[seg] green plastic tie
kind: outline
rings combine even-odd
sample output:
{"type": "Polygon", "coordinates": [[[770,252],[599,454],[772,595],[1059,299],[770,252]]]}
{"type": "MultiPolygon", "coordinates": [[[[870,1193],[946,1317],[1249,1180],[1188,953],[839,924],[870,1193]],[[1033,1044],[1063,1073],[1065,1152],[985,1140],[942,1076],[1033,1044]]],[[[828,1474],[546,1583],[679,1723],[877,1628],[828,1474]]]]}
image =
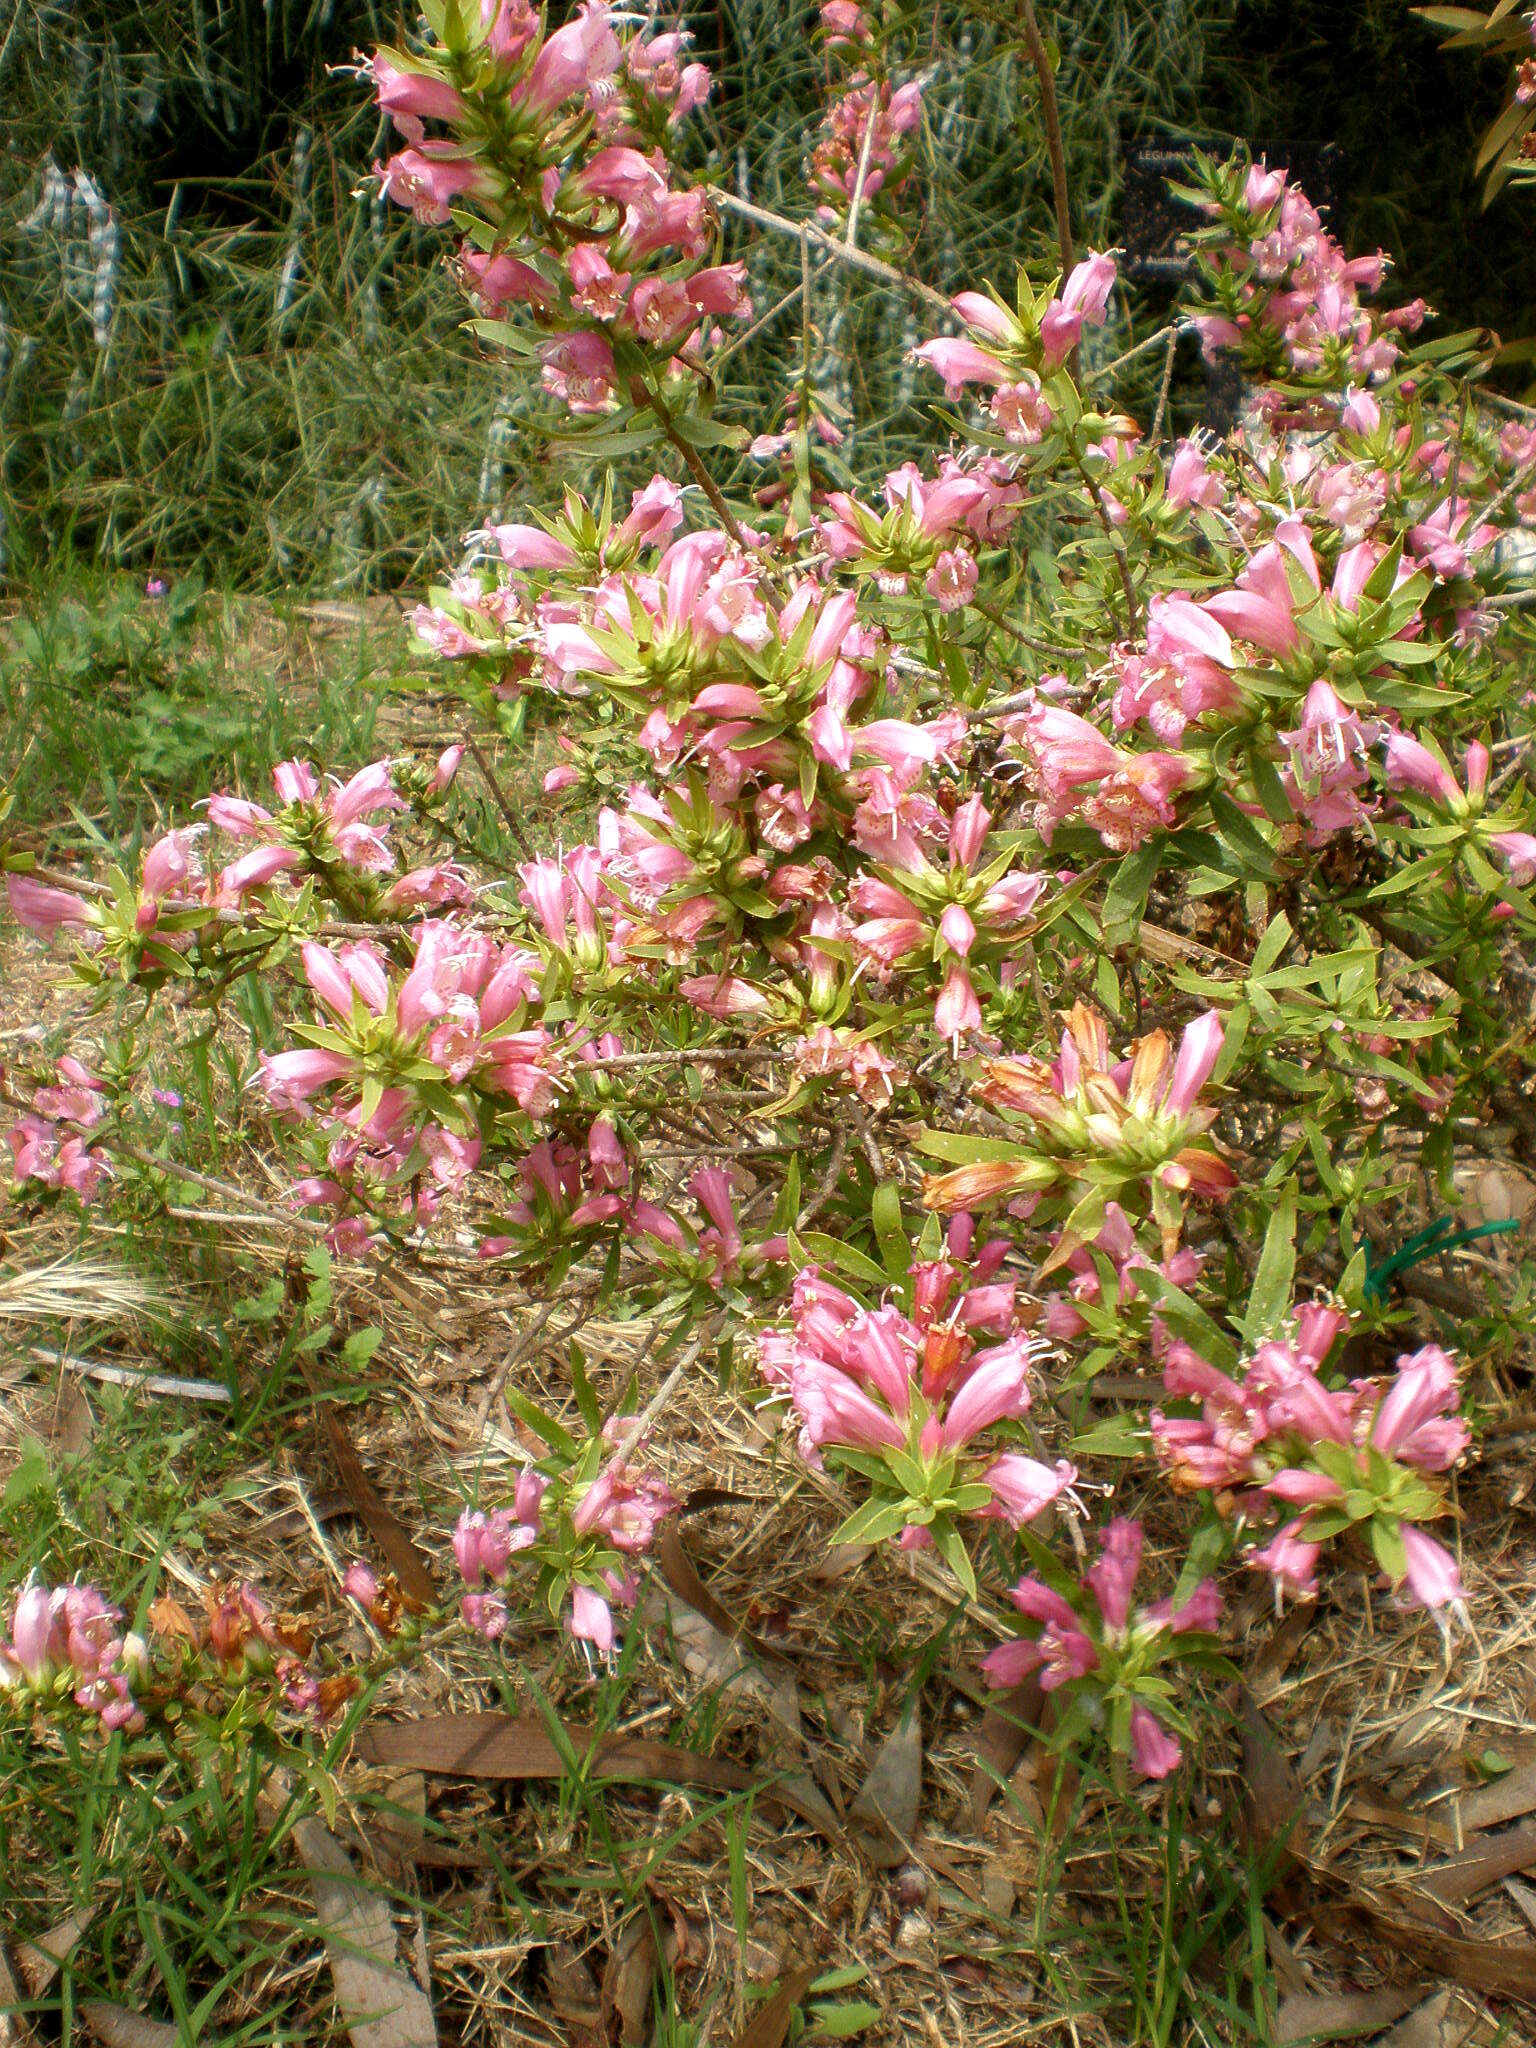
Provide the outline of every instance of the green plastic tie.
{"type": "Polygon", "coordinates": [[[1368,1268],[1363,1290],[1367,1298],[1381,1299],[1389,1280],[1440,1253],[1456,1250],[1484,1238],[1508,1233],[1519,1228],[1519,1219],[1509,1218],[1489,1221],[1457,1231],[1452,1217],[1442,1217],[1413,1235],[1379,1266],[1368,1268]]]}

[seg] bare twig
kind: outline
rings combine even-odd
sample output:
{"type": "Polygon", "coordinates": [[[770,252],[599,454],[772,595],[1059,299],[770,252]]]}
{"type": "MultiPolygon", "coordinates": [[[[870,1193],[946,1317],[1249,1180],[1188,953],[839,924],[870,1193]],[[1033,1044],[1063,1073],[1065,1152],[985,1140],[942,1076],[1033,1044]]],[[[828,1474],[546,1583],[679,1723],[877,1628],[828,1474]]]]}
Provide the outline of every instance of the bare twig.
{"type": "Polygon", "coordinates": [[[865,183],[879,108],[879,92],[872,85],[870,107],[866,121],[845,238],[845,246],[850,250],[855,249],[859,216],[862,205],[865,183]]]}
{"type": "Polygon", "coordinates": [[[1031,0],[1021,0],[1021,19],[1024,37],[1039,83],[1042,117],[1051,164],[1058,238],[1063,276],[1073,268],[1074,248],[1070,220],[1070,204],[1061,124],[1052,69],[1031,0]]]}
{"type": "Polygon", "coordinates": [[[1166,356],[1148,441],[1154,446],[1159,442],[1164,416],[1167,408],[1176,358],[1180,329],[1176,325],[1169,330],[1166,356]]]}
{"type": "Polygon", "coordinates": [[[473,734],[466,729],[464,741],[491,792],[504,821],[514,841],[525,858],[530,860],[534,857],[516,814],[490,763],[473,734]]]}
{"type": "Polygon", "coordinates": [[[697,450],[679,430],[665,403],[643,377],[631,377],[629,388],[631,401],[636,407],[650,410],[660,423],[667,439],[680,455],[734,544],[749,558],[756,552],[697,450]]]}
{"type": "Polygon", "coordinates": [[[879,258],[839,241],[807,222],[799,221],[718,190],[713,195],[717,203],[729,211],[779,233],[805,239],[840,262],[861,270],[897,288],[909,291],[937,309],[951,311],[949,299],[929,285],[879,258]]]}
{"type": "Polygon", "coordinates": [[[177,1161],[162,1158],[130,1145],[115,1142],[111,1149],[117,1154],[173,1179],[199,1186],[229,1202],[236,1203],[245,1209],[258,1210],[268,1219],[285,1225],[300,1234],[318,1238],[326,1237],[326,1226],[316,1221],[283,1211],[274,1205],[266,1204],[249,1191],[193,1169],[177,1161]]]}
{"type": "Polygon", "coordinates": [[[1068,437],[1067,445],[1093,505],[1116,562],[1127,609],[1127,633],[1134,635],[1137,629],[1139,612],[1126,554],[1110,521],[1101,490],[1088,471],[1081,452],[1072,438],[1068,437]]]}

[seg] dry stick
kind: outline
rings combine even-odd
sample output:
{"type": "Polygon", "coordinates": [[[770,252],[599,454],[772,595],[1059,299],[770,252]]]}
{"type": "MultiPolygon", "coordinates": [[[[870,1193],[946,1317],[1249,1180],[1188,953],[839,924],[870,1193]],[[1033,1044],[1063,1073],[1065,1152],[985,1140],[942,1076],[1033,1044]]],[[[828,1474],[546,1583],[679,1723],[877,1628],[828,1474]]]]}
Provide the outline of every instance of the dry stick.
{"type": "Polygon", "coordinates": [[[1154,447],[1160,438],[1163,419],[1168,405],[1180,331],[1175,325],[1170,329],[1164,366],[1153,419],[1148,438],[1154,447]]]}
{"type": "Polygon", "coordinates": [[[803,277],[801,282],[795,286],[745,331],[734,338],[726,348],[710,360],[709,367],[712,376],[716,375],[725,364],[791,307],[805,292],[806,282],[803,277]]]}
{"type": "Polygon", "coordinates": [[[1039,81],[1042,119],[1045,128],[1052,173],[1056,219],[1063,276],[1073,268],[1074,257],[1067,178],[1062,133],[1053,73],[1031,0],[1021,0],[1021,17],[1025,41],[1039,81]]]}
{"type": "Polygon", "coordinates": [[[506,825],[516,844],[526,859],[532,860],[534,856],[515,813],[486,756],[472,733],[466,730],[464,741],[490,790],[506,825]]]}
{"type": "Polygon", "coordinates": [[[299,1233],[322,1239],[327,1233],[325,1225],[285,1212],[274,1205],[266,1204],[250,1192],[176,1162],[161,1158],[133,1146],[118,1144],[113,1149],[121,1155],[176,1180],[189,1182],[223,1198],[261,1211],[269,1219],[283,1223],[299,1233]]]}
{"type": "Polygon", "coordinates": [[[1126,554],[1110,522],[1100,489],[1089,474],[1080,451],[1069,435],[1067,445],[1114,554],[1127,607],[1127,633],[1134,635],[1138,624],[1138,608],[1126,554]]]}
{"type": "Polygon", "coordinates": [[[1187,331],[1192,331],[1192,322],[1178,321],[1159,329],[1110,362],[1089,372],[1083,381],[1087,383],[1097,382],[1107,378],[1166,341],[1169,336],[1180,337],[1187,331]]]}
{"type": "MultiPolygon", "coordinates": [[[[545,1301],[531,1325],[517,1341],[495,1374],[478,1407],[476,1420],[477,1434],[483,1435],[491,1410],[501,1395],[511,1373],[536,1347],[562,1299],[558,1294],[545,1301]]],[[[598,1282],[584,1294],[575,1298],[569,1305],[594,1304],[602,1286],[598,1282]]],[[[583,1316],[563,1334],[569,1336],[587,1317],[583,1316]]]]}
{"type": "Polygon", "coordinates": [[[1064,659],[1076,659],[1083,651],[1034,639],[994,607],[983,601],[973,598],[972,607],[993,624],[1031,652],[1064,659]]]}
{"type": "Polygon", "coordinates": [[[851,250],[855,247],[857,230],[879,104],[878,92],[872,88],[871,104],[866,121],[844,245],[851,250]]]}
{"type": "Polygon", "coordinates": [[[1479,389],[1473,393],[1474,402],[1513,417],[1526,420],[1536,420],[1536,408],[1508,398],[1499,393],[1479,389]]]}
{"type": "Polygon", "coordinates": [[[638,374],[630,380],[630,399],[637,409],[644,407],[650,410],[658,420],[668,441],[681,454],[686,465],[735,545],[750,559],[756,552],[696,449],[679,431],[664,402],[638,374]]]}
{"type": "Polygon", "coordinates": [[[773,1064],[794,1057],[790,1050],[723,1047],[701,1048],[669,1048],[653,1051],[598,1056],[590,1064],[595,1068],[614,1070],[687,1064],[699,1061],[726,1064],[773,1064]]]}
{"type": "Polygon", "coordinates": [[[1536,473],[1536,457],[1529,462],[1518,467],[1509,481],[1493,499],[1478,511],[1479,521],[1489,521],[1536,473]]]}
{"type": "Polygon", "coordinates": [[[715,1333],[712,1324],[690,1341],[665,1379],[630,1427],[593,1484],[599,1486],[623,1466],[627,1458],[639,1451],[651,1429],[687,1371],[697,1359],[707,1339],[715,1333]]]}
{"type": "Polygon", "coordinates": [[[722,191],[713,194],[717,204],[745,219],[779,233],[805,239],[838,261],[881,279],[893,287],[909,291],[937,309],[947,312],[952,311],[948,297],[927,284],[883,260],[835,239],[808,222],[798,221],[722,191]]]}
{"type": "Polygon", "coordinates": [[[834,1132],[831,1156],[827,1167],[811,1201],[802,1208],[796,1220],[796,1230],[804,1230],[831,1198],[840,1176],[846,1151],[847,1139],[846,1131],[840,1124],[834,1132]]]}

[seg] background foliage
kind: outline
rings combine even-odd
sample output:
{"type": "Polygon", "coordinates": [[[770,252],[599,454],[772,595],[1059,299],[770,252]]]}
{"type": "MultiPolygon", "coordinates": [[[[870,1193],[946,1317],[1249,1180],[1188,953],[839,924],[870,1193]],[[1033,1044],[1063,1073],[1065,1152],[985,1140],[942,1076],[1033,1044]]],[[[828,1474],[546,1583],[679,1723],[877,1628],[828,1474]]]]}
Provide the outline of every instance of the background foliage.
{"type": "MultiPolygon", "coordinates": [[[[343,67],[355,49],[398,26],[390,0],[0,0],[0,76],[11,146],[0,163],[0,507],[6,568],[17,575],[64,545],[107,565],[207,572],[254,586],[297,582],[350,591],[417,580],[477,521],[542,488],[542,452],[518,436],[515,401],[493,369],[469,373],[459,299],[432,239],[365,194],[379,133],[343,67]]],[[[1526,236],[1456,232],[1478,207],[1470,156],[1502,90],[1498,67],[1444,57],[1401,0],[1350,8],[1253,0],[1090,0],[1041,10],[1057,48],[1077,233],[1100,245],[1117,234],[1117,148],[1125,136],[1243,133],[1338,140],[1349,154],[1353,238],[1391,246],[1430,299],[1515,335],[1536,295],[1536,254],[1526,236]]],[[[1033,90],[1008,1],[910,8],[906,44],[928,76],[922,213],[910,265],[946,288],[1050,249],[1049,181],[1033,90]]],[[[770,0],[719,0],[690,14],[719,84],[699,129],[711,173],[730,184],[747,161],[760,165],[754,199],[802,212],[801,149],[822,88],[807,7],[770,0]]],[[[853,286],[817,310],[825,384],[835,398],[876,361],[894,365],[880,391],[858,391],[870,469],[908,453],[912,385],[886,327],[905,318],[898,301],[853,286]]],[[[752,248],[753,287],[766,307],[798,276],[792,243],[752,248]]],[[[799,322],[785,322],[784,356],[751,352],[759,381],[791,369],[799,322]]]]}

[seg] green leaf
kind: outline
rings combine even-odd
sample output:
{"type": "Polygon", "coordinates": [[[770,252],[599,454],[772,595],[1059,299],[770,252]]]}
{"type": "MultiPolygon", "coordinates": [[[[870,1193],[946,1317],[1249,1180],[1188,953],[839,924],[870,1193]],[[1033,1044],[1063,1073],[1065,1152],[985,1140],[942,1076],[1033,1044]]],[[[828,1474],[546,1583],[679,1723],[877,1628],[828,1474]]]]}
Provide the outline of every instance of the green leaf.
{"type": "Polygon", "coordinates": [[[874,1192],[871,1207],[872,1220],[886,1272],[893,1280],[905,1279],[911,1263],[911,1246],[903,1228],[899,1185],[894,1181],[886,1181],[878,1185],[874,1192]]]}
{"type": "Polygon", "coordinates": [[[1280,880],[1281,872],[1270,844],[1255,824],[1232,799],[1219,790],[1208,792],[1207,800],[1219,837],[1238,863],[1240,872],[1248,876],[1272,882],[1280,880]]]}
{"type": "Polygon", "coordinates": [[[554,1450],[569,1458],[575,1458],[578,1448],[576,1441],[555,1419],[547,1415],[516,1387],[508,1386],[505,1391],[505,1398],[509,1407],[520,1420],[554,1450]]]}
{"type": "Polygon", "coordinates": [[[833,1532],[829,1547],[845,1544],[872,1544],[887,1540],[898,1533],[908,1521],[908,1511],[906,1502],[893,1503],[878,1498],[867,1502],[857,1509],[833,1532]]]}
{"type": "Polygon", "coordinates": [[[1144,913],[1147,896],[1161,862],[1162,852],[1161,835],[1155,835],[1147,843],[1124,856],[1115,869],[1104,898],[1101,916],[1105,948],[1112,949],[1132,939],[1144,913]]]}
{"type": "Polygon", "coordinates": [[[799,1240],[812,1261],[831,1266],[882,1291],[886,1285],[888,1277],[885,1271],[865,1254],[841,1240],[824,1233],[811,1231],[799,1234],[799,1240]]]}
{"type": "Polygon", "coordinates": [[[1088,1456],[1115,1458],[1129,1458],[1141,1456],[1147,1451],[1150,1439],[1147,1427],[1133,1411],[1120,1411],[1102,1417],[1088,1428],[1074,1435],[1068,1447],[1073,1459],[1088,1456]]]}
{"type": "Polygon", "coordinates": [[[933,1531],[935,1544],[951,1570],[969,1597],[976,1598],[977,1583],[973,1567],[961,1531],[951,1523],[933,1531]]]}
{"type": "Polygon", "coordinates": [[[954,1165],[966,1165],[982,1162],[1025,1163],[1027,1156],[1023,1147],[1010,1141],[964,1133],[924,1129],[915,1139],[915,1149],[921,1154],[954,1165]]]}
{"type": "Polygon", "coordinates": [[[1297,1193],[1294,1182],[1288,1182],[1270,1220],[1241,1328],[1249,1350],[1279,1331],[1291,1302],[1296,1264],[1297,1193]]]}
{"type": "Polygon", "coordinates": [[[0,1495],[0,1504],[12,1509],[39,1495],[52,1492],[53,1483],[46,1448],[39,1439],[29,1436],[23,1439],[17,1459],[0,1495]]]}
{"type": "Polygon", "coordinates": [[[852,2038],[877,2024],[881,2018],[881,2009],[865,2001],[855,2001],[842,2004],[814,2004],[807,2008],[810,2021],[809,2035],[819,2038],[838,2039],[852,2038]]]}

